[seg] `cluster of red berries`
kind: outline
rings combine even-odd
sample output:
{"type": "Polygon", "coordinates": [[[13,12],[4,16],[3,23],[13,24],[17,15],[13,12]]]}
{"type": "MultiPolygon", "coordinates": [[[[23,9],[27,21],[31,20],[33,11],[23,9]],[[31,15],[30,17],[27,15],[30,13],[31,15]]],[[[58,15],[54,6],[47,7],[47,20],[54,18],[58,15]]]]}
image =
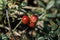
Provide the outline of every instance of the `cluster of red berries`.
{"type": "Polygon", "coordinates": [[[22,18],[22,23],[24,24],[28,24],[30,26],[28,27],[34,28],[36,23],[38,19],[39,18],[35,15],[32,15],[30,18],[26,15],[25,14],[22,18]]]}

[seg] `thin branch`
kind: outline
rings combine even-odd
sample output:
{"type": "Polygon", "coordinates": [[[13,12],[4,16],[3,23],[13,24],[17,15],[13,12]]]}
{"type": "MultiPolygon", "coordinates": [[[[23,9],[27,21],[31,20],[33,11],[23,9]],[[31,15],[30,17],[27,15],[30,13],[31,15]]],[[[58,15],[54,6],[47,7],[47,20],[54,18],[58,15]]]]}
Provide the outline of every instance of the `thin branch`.
{"type": "Polygon", "coordinates": [[[39,10],[44,8],[39,7],[36,7],[26,6],[21,8],[28,9],[39,9],[39,10]]]}
{"type": "Polygon", "coordinates": [[[14,40],[15,40],[11,27],[8,14],[8,10],[6,10],[6,15],[8,23],[9,28],[10,28],[9,32],[10,32],[14,40]]]}
{"type": "MultiPolygon", "coordinates": [[[[3,28],[7,30],[10,30],[10,28],[1,24],[0,27],[1,28],[3,28]]],[[[13,31],[13,34],[17,36],[21,36],[20,33],[19,33],[15,31],[13,31]]]]}
{"type": "Polygon", "coordinates": [[[21,24],[21,21],[20,21],[13,30],[14,31],[15,31],[17,27],[21,24]]]}
{"type": "Polygon", "coordinates": [[[10,28],[8,28],[8,27],[1,24],[0,23],[0,27],[6,29],[6,30],[10,30],[10,28]]]}
{"type": "MultiPolygon", "coordinates": [[[[8,25],[10,29],[9,31],[11,33],[11,36],[13,37],[14,40],[16,40],[13,34],[12,29],[11,29],[10,20],[9,20],[9,15],[8,15],[9,11],[8,11],[8,3],[6,4],[6,18],[7,18],[8,25]]],[[[8,2],[8,1],[7,1],[8,2]]]]}
{"type": "Polygon", "coordinates": [[[34,9],[40,10],[45,13],[46,13],[46,10],[45,9],[41,7],[36,7],[26,6],[21,8],[25,9],[36,10],[34,9]]]}

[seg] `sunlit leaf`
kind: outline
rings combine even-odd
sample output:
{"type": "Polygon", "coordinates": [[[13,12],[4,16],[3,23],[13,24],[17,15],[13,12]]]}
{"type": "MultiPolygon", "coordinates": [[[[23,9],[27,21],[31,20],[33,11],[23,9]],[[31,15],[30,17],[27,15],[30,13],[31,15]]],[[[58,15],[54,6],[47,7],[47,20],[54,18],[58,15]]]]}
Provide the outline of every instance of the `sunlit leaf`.
{"type": "Polygon", "coordinates": [[[2,40],[8,40],[8,37],[4,34],[2,32],[1,37],[2,35],[2,40]]]}
{"type": "Polygon", "coordinates": [[[44,37],[40,37],[36,40],[44,40],[44,37]]]}
{"type": "Polygon", "coordinates": [[[42,0],[38,0],[38,6],[41,6],[45,8],[45,6],[43,2],[40,1],[42,0]]]}
{"type": "Polygon", "coordinates": [[[53,5],[54,7],[55,2],[56,1],[52,0],[47,4],[46,8],[47,10],[51,8],[53,5]]]}
{"type": "Polygon", "coordinates": [[[21,5],[22,7],[27,6],[27,3],[26,2],[22,2],[21,5]]]}
{"type": "Polygon", "coordinates": [[[46,17],[51,18],[55,18],[56,16],[57,15],[50,14],[46,14],[46,17]]]}
{"type": "Polygon", "coordinates": [[[42,14],[42,11],[40,10],[34,10],[34,13],[38,14],[42,14]]]}

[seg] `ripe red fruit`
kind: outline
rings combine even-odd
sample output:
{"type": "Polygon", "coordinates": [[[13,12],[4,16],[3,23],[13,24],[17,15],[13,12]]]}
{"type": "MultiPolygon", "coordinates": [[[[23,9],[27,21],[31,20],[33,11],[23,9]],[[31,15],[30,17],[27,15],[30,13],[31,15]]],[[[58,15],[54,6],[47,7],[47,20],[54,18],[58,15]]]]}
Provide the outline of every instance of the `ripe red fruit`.
{"type": "Polygon", "coordinates": [[[22,23],[24,24],[28,24],[29,22],[29,17],[26,15],[22,17],[22,23]]]}
{"type": "Polygon", "coordinates": [[[29,25],[29,27],[34,28],[35,27],[35,23],[31,22],[29,25]]]}
{"type": "Polygon", "coordinates": [[[39,18],[35,15],[33,15],[33,17],[32,15],[30,19],[31,21],[32,22],[36,23],[38,19],[39,18]]]}

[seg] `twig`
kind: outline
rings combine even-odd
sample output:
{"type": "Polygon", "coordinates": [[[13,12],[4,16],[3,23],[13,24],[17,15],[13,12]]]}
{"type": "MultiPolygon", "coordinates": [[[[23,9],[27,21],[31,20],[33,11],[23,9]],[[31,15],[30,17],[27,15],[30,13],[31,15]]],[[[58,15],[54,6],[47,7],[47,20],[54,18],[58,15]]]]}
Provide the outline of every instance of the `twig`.
{"type": "Polygon", "coordinates": [[[46,10],[45,9],[41,7],[37,7],[25,6],[26,7],[22,7],[22,9],[26,9],[35,10],[35,9],[40,10],[44,13],[46,13],[46,10]]]}
{"type": "Polygon", "coordinates": [[[39,9],[39,10],[44,8],[40,7],[36,7],[26,6],[21,8],[28,9],[39,9]]]}
{"type": "Polygon", "coordinates": [[[9,28],[10,28],[9,32],[10,32],[14,40],[15,40],[11,27],[8,14],[8,10],[6,10],[6,15],[8,23],[9,28]]]}
{"type": "Polygon", "coordinates": [[[37,7],[25,6],[27,7],[23,7],[21,8],[28,9],[41,9],[37,7]]]}
{"type": "Polygon", "coordinates": [[[14,31],[15,31],[17,27],[21,24],[21,21],[20,21],[13,30],[14,31]]]}
{"type": "MultiPolygon", "coordinates": [[[[12,37],[13,37],[14,40],[16,40],[14,37],[11,27],[8,14],[9,13],[8,10],[8,4],[6,4],[6,15],[8,23],[9,28],[10,28],[9,32],[10,32],[12,37]]],[[[8,2],[8,1],[7,0],[7,2],[8,2]]]]}
{"type": "MultiPolygon", "coordinates": [[[[3,28],[7,30],[10,30],[10,28],[6,26],[5,27],[2,23],[0,26],[0,28],[3,28]]],[[[21,36],[20,33],[19,33],[15,31],[13,31],[13,34],[17,36],[21,36]]]]}
{"type": "Polygon", "coordinates": [[[8,28],[8,27],[1,24],[0,27],[6,29],[6,30],[10,30],[10,28],[8,28]]]}
{"type": "Polygon", "coordinates": [[[8,10],[6,10],[6,15],[8,23],[9,28],[10,28],[9,32],[11,32],[11,28],[9,18],[8,14],[8,10]]]}

